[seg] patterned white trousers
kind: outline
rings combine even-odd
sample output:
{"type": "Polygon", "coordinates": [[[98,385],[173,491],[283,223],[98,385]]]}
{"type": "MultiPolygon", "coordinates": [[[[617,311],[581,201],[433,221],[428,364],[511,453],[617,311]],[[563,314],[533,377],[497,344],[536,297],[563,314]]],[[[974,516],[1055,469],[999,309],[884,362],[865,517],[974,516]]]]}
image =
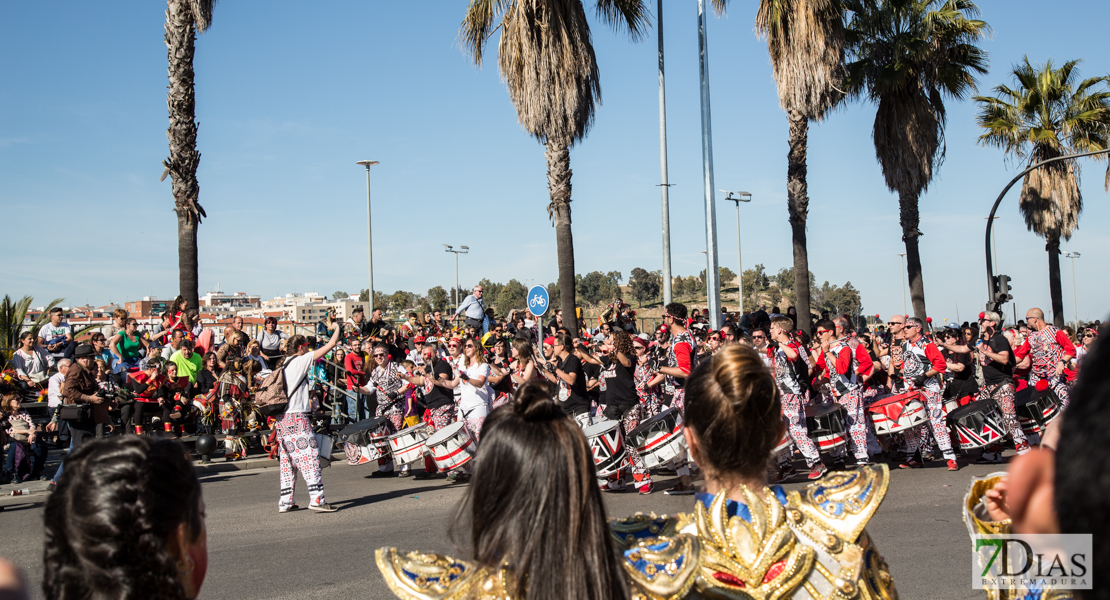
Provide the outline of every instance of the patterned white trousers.
{"type": "Polygon", "coordinates": [[[311,505],[325,504],[322,476],[319,466],[319,450],[311,428],[309,416],[305,413],[287,413],[275,422],[279,449],[280,477],[279,509],[286,509],[294,504],[294,495],[297,473],[299,472],[306,483],[311,505]]]}

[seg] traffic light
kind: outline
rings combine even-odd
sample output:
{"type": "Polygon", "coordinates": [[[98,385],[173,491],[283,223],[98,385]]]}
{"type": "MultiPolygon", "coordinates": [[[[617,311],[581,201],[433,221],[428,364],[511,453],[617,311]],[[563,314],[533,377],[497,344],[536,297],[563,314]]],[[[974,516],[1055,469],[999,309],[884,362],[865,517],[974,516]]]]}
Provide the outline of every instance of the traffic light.
{"type": "Polygon", "coordinates": [[[1013,299],[1009,282],[1011,277],[1001,274],[993,277],[995,292],[995,296],[994,301],[1000,306],[1013,299]]]}

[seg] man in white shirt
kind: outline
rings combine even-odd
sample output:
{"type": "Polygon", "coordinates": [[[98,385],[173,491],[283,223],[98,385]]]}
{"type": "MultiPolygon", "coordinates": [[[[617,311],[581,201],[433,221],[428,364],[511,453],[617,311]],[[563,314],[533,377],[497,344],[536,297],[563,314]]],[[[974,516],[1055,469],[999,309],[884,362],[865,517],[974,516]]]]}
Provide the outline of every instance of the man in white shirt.
{"type": "Polygon", "coordinates": [[[43,325],[38,332],[38,344],[45,349],[56,360],[67,358],[72,359],[76,344],[73,338],[73,331],[71,326],[63,321],[64,310],[60,307],[55,307],[50,310],[49,317],[49,322],[43,325]]]}
{"type": "Polygon", "coordinates": [[[481,286],[474,286],[472,295],[468,295],[458,307],[453,319],[458,320],[460,316],[465,316],[465,323],[467,328],[476,328],[481,331],[485,314],[485,307],[483,301],[483,290],[481,286]]]}
{"type": "Polygon", "coordinates": [[[315,408],[310,394],[309,373],[314,363],[333,349],[338,342],[341,326],[334,321],[328,327],[333,333],[328,343],[313,352],[306,337],[297,333],[287,341],[283,372],[289,403],[286,411],[274,424],[279,451],[280,475],[279,513],[289,512],[300,508],[293,502],[297,471],[301,474],[306,484],[310,498],[308,509],[320,512],[336,512],[335,508],[326,503],[319,463],[319,451],[309,416],[315,408]]]}
{"type": "Polygon", "coordinates": [[[59,445],[63,445],[63,440],[68,442],[69,434],[68,422],[60,420],[54,421],[57,412],[63,402],[62,397],[62,385],[65,380],[65,376],[72,362],[70,359],[61,359],[56,365],[58,371],[48,379],[48,407],[51,418],[51,424],[57,423],[57,427],[58,441],[59,445]]]}

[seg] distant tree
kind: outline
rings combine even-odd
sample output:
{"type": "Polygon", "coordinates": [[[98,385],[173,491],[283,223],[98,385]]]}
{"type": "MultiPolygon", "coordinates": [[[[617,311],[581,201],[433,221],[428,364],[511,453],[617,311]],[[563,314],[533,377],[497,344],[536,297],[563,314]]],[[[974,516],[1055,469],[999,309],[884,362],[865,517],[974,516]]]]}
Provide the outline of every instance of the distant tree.
{"type": "Polygon", "coordinates": [[[433,310],[429,299],[425,296],[419,296],[416,301],[416,308],[417,312],[425,313],[429,313],[433,310]]]}
{"type": "Polygon", "coordinates": [[[765,290],[770,284],[770,279],[766,274],[764,265],[758,263],[754,268],[746,270],[743,275],[743,291],[745,298],[751,297],[765,290]]]}
{"type": "Polygon", "coordinates": [[[677,298],[678,297],[686,295],[688,292],[686,284],[686,278],[679,276],[672,279],[672,296],[677,298]]]}
{"type": "Polygon", "coordinates": [[[389,299],[384,292],[375,289],[373,299],[374,297],[373,304],[376,309],[380,309],[384,311],[389,311],[389,299]]]}
{"type": "MultiPolygon", "coordinates": [[[[584,304],[593,306],[612,299],[614,286],[610,277],[599,271],[594,271],[583,275],[576,275],[575,289],[577,298],[584,304]]],[[[619,294],[619,287],[617,293],[619,294]]]]}
{"type": "Polygon", "coordinates": [[[388,298],[389,307],[394,311],[401,312],[413,307],[414,307],[416,298],[415,294],[401,290],[398,290],[388,298]]]}
{"type": "Polygon", "coordinates": [[[651,301],[655,299],[659,296],[662,284],[661,276],[653,272],[647,271],[641,268],[636,268],[632,270],[629,282],[632,296],[642,308],[643,303],[651,301]]]}
{"type": "Polygon", "coordinates": [[[358,300],[364,302],[369,300],[369,293],[367,289],[362,289],[359,293],[358,300]]]}
{"type": "Polygon", "coordinates": [[[706,292],[706,283],[703,276],[694,276],[692,275],[686,278],[686,286],[687,294],[692,295],[699,295],[706,292]]]}
{"type": "Polygon", "coordinates": [[[429,289],[427,295],[428,300],[431,306],[432,310],[438,310],[443,311],[447,308],[449,303],[448,292],[441,286],[436,286],[429,289]]]}
{"type": "Polygon", "coordinates": [[[498,315],[507,316],[508,312],[513,309],[521,309],[526,308],[526,300],[527,290],[524,285],[515,279],[511,279],[508,283],[502,286],[493,305],[498,315]]]}
{"type": "Polygon", "coordinates": [[[349,293],[342,291],[336,291],[332,293],[332,299],[335,300],[345,299],[349,297],[349,293]]]}
{"type": "Polygon", "coordinates": [[[560,297],[561,291],[558,282],[553,282],[546,285],[549,297],[549,311],[553,311],[557,308],[561,308],[560,303],[561,295],[560,297]]]}
{"type": "Polygon", "coordinates": [[[851,315],[859,314],[862,309],[862,301],[859,293],[849,281],[842,287],[833,285],[826,281],[819,287],[815,288],[813,297],[815,301],[811,306],[818,311],[827,311],[832,315],[846,314],[851,315]]]}
{"type": "Polygon", "coordinates": [[[736,278],[736,274],[726,267],[721,266],[719,269],[719,281],[722,288],[728,285],[736,278]]]}

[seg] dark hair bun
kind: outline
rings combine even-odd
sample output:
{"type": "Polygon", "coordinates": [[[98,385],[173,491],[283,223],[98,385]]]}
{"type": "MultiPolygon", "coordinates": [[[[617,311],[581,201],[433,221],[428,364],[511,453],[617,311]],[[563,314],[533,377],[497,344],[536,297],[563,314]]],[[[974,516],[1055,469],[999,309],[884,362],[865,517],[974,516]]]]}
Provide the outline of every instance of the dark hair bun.
{"type": "Polygon", "coordinates": [[[536,380],[528,382],[518,388],[514,393],[511,405],[514,413],[527,421],[546,420],[553,418],[563,411],[553,399],[554,394],[553,387],[549,382],[536,380]]]}

